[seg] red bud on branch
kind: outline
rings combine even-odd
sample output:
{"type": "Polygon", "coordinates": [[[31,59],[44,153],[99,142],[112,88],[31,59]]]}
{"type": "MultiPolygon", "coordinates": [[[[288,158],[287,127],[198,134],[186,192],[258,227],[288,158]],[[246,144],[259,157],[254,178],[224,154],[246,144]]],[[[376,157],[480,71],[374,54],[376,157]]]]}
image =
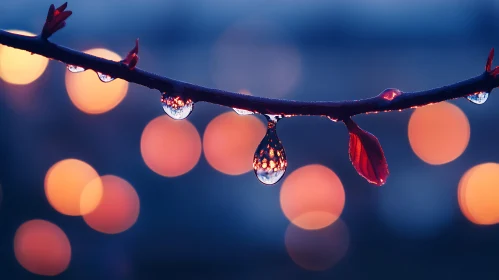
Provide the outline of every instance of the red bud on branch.
{"type": "Polygon", "coordinates": [[[349,141],[349,156],[352,163],[357,172],[369,182],[376,185],[381,186],[386,183],[387,178],[389,174],[388,165],[381,146],[377,138],[370,133],[361,129],[352,119],[349,118],[344,121],[348,129],[350,138],[349,141]]]}
{"type": "Polygon", "coordinates": [[[492,48],[490,52],[486,63],[485,69],[488,73],[489,71],[490,73],[492,64],[494,57],[494,48],[492,48]]]}
{"type": "Polygon", "coordinates": [[[53,3],[49,8],[47,16],[46,21],[43,27],[41,37],[47,39],[55,33],[66,26],[66,19],[72,15],[72,11],[64,11],[67,7],[67,2],[62,5],[56,9],[53,3]]]}
{"type": "Polygon", "coordinates": [[[123,63],[127,65],[130,70],[133,70],[137,64],[139,59],[138,53],[139,51],[139,39],[137,38],[135,43],[135,47],[129,52],[124,60],[122,60],[123,63]]]}

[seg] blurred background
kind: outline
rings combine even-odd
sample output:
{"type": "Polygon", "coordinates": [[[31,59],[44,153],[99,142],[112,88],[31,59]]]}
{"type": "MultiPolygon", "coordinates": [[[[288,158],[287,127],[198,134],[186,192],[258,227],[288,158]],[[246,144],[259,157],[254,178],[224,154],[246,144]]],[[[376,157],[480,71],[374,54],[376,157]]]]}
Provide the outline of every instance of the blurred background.
{"type": "MultiPolygon", "coordinates": [[[[461,99],[413,110],[356,116],[358,124],[378,137],[384,149],[391,174],[382,188],[369,184],[357,174],[348,159],[348,134],[343,125],[318,117],[297,117],[280,121],[277,129],[289,159],[285,178],[271,187],[259,183],[251,169],[253,153],[266,131],[263,116],[238,116],[231,109],[204,103],[195,104],[193,113],[184,121],[172,121],[163,111],[159,92],[118,80],[104,85],[93,71],[74,74],[67,71],[63,64],[0,45],[0,279],[39,279],[42,275],[62,279],[386,279],[496,279],[499,275],[499,165],[498,140],[499,100],[493,93],[483,106],[461,99]]],[[[368,98],[390,87],[406,91],[424,90],[460,81],[482,73],[490,47],[499,47],[499,1],[495,0],[272,0],[183,0],[99,1],[69,1],[69,9],[74,12],[66,27],[51,38],[59,44],[113,60],[121,60],[140,37],[139,68],[183,81],[259,96],[310,101],[333,101],[368,98]]],[[[36,33],[40,32],[51,1],[0,1],[0,29],[36,33]]]]}

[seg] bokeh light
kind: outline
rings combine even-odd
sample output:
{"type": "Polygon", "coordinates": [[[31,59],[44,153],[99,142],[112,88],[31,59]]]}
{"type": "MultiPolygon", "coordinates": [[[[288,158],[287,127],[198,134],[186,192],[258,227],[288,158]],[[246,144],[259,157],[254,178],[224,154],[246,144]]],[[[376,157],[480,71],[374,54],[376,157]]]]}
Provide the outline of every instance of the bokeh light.
{"type": "Polygon", "coordinates": [[[339,262],[346,254],[348,250],[350,239],[348,228],[342,220],[338,219],[332,224],[327,227],[317,230],[305,230],[296,226],[292,222],[288,227],[285,236],[285,245],[288,253],[291,258],[296,264],[305,269],[315,271],[321,271],[329,269],[339,262]]]}
{"type": "Polygon", "coordinates": [[[430,167],[419,169],[409,169],[405,171],[400,170],[393,172],[390,179],[387,187],[380,190],[378,200],[379,204],[377,208],[382,222],[388,226],[394,233],[403,238],[420,239],[432,238],[436,236],[452,223],[454,217],[458,206],[457,205],[455,195],[455,185],[449,182],[448,177],[431,175],[427,168],[432,169],[430,167]]]}
{"type": "Polygon", "coordinates": [[[466,172],[462,177],[459,183],[458,190],[458,201],[462,212],[467,219],[476,224],[483,225],[491,225],[499,222],[499,164],[495,163],[484,163],[473,167],[466,172]]]}
{"type": "Polygon", "coordinates": [[[14,240],[14,250],[15,256],[20,265],[32,273],[47,276],[55,276],[65,271],[70,263],[71,257],[71,245],[65,233],[56,225],[44,220],[31,220],[21,225],[16,232],[14,240]]]}
{"type": "MultiPolygon", "coordinates": [[[[80,73],[72,73],[66,70],[65,81],[67,91],[72,102],[77,108],[86,113],[91,114],[99,114],[107,112],[114,108],[125,98],[128,87],[128,82],[124,80],[118,79],[108,83],[101,82],[95,71],[88,70],[80,73]]],[[[119,55],[106,49],[97,48],[85,51],[85,53],[110,60],[119,61],[122,59],[119,55]]]]}
{"type": "Polygon", "coordinates": [[[432,105],[419,108],[415,110],[411,116],[408,127],[408,135],[410,144],[415,154],[421,159],[427,163],[434,165],[444,164],[453,161],[463,153],[468,144],[470,136],[470,126],[466,115],[456,106],[448,102],[442,102],[432,105]]]}
{"type": "MultiPolygon", "coordinates": [[[[24,85],[29,84],[38,79],[44,72],[48,64],[48,59],[42,56],[34,54],[33,55],[29,52],[2,45],[0,45],[0,78],[8,83],[18,85],[24,85]]],[[[9,32],[21,35],[30,36],[37,36],[34,34],[29,32],[18,30],[6,30],[9,32]]]]}
{"type": "Polygon", "coordinates": [[[141,154],[147,166],[157,174],[168,177],[174,177],[182,175],[193,169],[199,160],[201,155],[201,138],[196,128],[187,120],[172,120],[167,114],[156,118],[149,122],[142,133],[141,140],[141,154]]]}
{"type": "Polygon", "coordinates": [[[80,160],[74,159],[66,159],[56,163],[47,171],[45,179],[45,194],[50,204],[59,212],[66,215],[75,216],[83,215],[92,212],[98,205],[102,196],[102,186],[98,174],[92,166],[80,160]],[[93,184],[88,184],[93,181],[93,184]]]}
{"type": "Polygon", "coordinates": [[[203,140],[203,147],[205,156],[209,164],[217,170],[223,173],[231,175],[239,175],[252,170],[253,156],[258,145],[265,134],[266,128],[264,124],[257,118],[253,116],[240,116],[233,112],[227,112],[216,117],[209,123],[204,133],[203,140]]]}
{"type": "Polygon", "coordinates": [[[324,228],[331,224],[339,218],[343,210],[345,203],[345,194],[343,186],[339,178],[333,171],[326,167],[318,164],[312,164],[300,168],[292,172],[285,180],[282,186],[280,194],[280,201],[282,210],[287,218],[293,223],[299,227],[310,230],[324,228]]]}
{"type": "Polygon", "coordinates": [[[116,234],[125,231],[135,224],[139,215],[140,207],[140,203],[139,198],[134,188],[128,182],[121,178],[113,175],[106,175],[95,180],[102,180],[103,192],[102,198],[97,208],[90,213],[83,216],[86,223],[95,230],[103,233],[112,234],[116,234]]]}

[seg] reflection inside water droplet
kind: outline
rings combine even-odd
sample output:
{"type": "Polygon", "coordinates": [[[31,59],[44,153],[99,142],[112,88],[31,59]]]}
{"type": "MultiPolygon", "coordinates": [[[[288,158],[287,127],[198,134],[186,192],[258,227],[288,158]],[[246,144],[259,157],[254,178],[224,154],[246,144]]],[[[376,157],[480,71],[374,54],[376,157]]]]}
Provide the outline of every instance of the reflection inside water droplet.
{"type": "Polygon", "coordinates": [[[180,96],[173,96],[166,93],[163,93],[161,100],[163,107],[164,111],[172,118],[178,120],[184,119],[189,116],[193,109],[193,101],[190,99],[186,99],[180,96]]]}
{"type": "Polygon", "coordinates": [[[277,135],[276,128],[277,121],[281,118],[278,116],[267,116],[268,122],[268,128],[266,134],[257,148],[254,156],[253,165],[254,172],[259,180],[266,185],[271,185],[277,183],[283,176],[286,170],[287,164],[287,160],[284,148],[280,140],[277,135]]]}
{"type": "Polygon", "coordinates": [[[467,98],[470,101],[475,104],[476,104],[480,105],[485,103],[487,100],[489,96],[489,93],[484,91],[483,92],[479,92],[472,95],[468,95],[467,98]]]}
{"type": "Polygon", "coordinates": [[[83,71],[87,70],[82,67],[74,65],[69,65],[68,63],[67,67],[68,71],[73,72],[71,73],[76,73],[85,72],[83,71]]]}
{"type": "Polygon", "coordinates": [[[389,88],[387,89],[386,89],[381,93],[378,95],[382,98],[389,101],[395,100],[394,99],[402,94],[402,92],[398,89],[393,88],[389,88]]]}
{"type": "Polygon", "coordinates": [[[101,81],[106,83],[109,82],[113,81],[116,78],[114,78],[109,75],[98,72],[97,73],[97,74],[99,78],[101,81]]]}

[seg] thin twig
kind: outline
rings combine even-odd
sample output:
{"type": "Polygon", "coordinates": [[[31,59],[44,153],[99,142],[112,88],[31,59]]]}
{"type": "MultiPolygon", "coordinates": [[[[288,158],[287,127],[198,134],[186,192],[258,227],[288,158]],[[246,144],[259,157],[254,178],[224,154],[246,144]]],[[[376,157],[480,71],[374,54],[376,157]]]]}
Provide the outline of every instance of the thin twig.
{"type": "Polygon", "coordinates": [[[189,98],[196,102],[202,101],[229,107],[243,109],[264,114],[289,115],[311,115],[328,116],[334,119],[342,120],[355,115],[367,113],[400,110],[406,109],[466,96],[478,92],[485,91],[489,92],[494,88],[499,86],[499,76],[494,77],[490,72],[485,72],[475,77],[453,84],[438,88],[416,92],[404,92],[392,100],[387,100],[378,96],[361,100],[330,102],[306,102],[265,98],[245,95],[237,93],[204,87],[164,77],[136,68],[130,70],[125,64],[104,59],[58,45],[38,37],[29,37],[10,33],[6,31],[0,30],[0,44],[24,50],[66,63],[107,74],[113,77],[118,78],[164,92],[173,93],[189,98]]]}

